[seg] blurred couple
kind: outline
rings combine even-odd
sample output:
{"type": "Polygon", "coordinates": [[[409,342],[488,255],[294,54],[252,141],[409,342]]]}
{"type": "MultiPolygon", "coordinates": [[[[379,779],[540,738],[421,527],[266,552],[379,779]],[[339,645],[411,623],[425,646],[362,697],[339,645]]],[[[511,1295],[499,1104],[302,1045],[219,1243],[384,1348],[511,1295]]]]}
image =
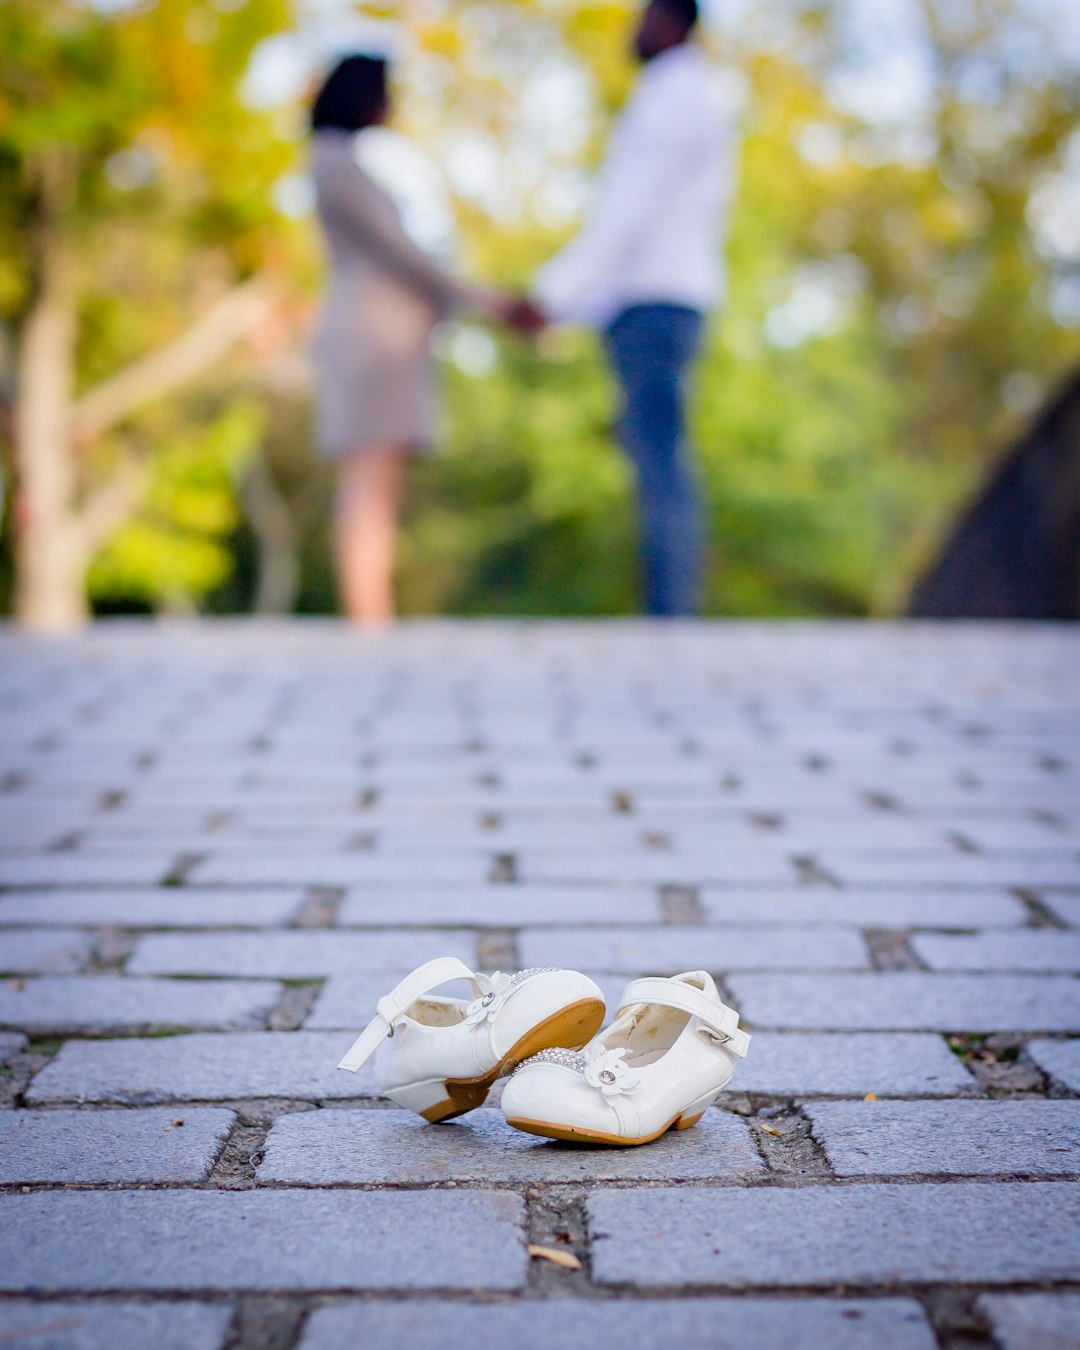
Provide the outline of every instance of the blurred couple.
{"type": "Polygon", "coordinates": [[[693,615],[699,602],[703,536],[697,481],[684,430],[684,379],[699,346],[705,315],[718,303],[722,288],[721,238],[734,175],[735,147],[732,120],[717,96],[709,63],[696,42],[697,0],[649,0],[634,34],[634,52],[644,70],[613,131],[591,209],[579,234],[536,277],[530,298],[475,287],[452,275],[407,237],[394,202],[357,163],[351,142],[356,133],[383,123],[389,115],[387,64],[381,59],[356,54],[341,61],[322,85],[312,108],[313,173],[318,211],[332,268],[315,348],[318,377],[317,434],[321,451],[339,465],[334,547],[343,606],[350,620],[381,625],[394,618],[392,584],[395,541],[407,459],[431,450],[435,428],[435,374],[429,339],[437,322],[450,315],[470,312],[530,334],[558,321],[585,323],[599,330],[623,397],[618,436],[637,479],[644,610],[652,616],[693,615]]]}

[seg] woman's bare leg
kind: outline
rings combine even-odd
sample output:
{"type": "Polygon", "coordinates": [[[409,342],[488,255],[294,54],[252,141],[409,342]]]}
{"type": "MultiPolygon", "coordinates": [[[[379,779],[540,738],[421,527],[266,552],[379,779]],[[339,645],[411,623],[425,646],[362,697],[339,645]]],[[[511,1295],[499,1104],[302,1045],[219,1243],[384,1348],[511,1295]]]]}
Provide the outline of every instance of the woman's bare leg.
{"type": "Polygon", "coordinates": [[[340,466],[335,521],[335,549],[341,597],[348,619],[368,626],[388,623],[395,617],[392,584],[398,514],[402,497],[407,453],[403,446],[390,445],[366,448],[351,455],[340,466]]]}

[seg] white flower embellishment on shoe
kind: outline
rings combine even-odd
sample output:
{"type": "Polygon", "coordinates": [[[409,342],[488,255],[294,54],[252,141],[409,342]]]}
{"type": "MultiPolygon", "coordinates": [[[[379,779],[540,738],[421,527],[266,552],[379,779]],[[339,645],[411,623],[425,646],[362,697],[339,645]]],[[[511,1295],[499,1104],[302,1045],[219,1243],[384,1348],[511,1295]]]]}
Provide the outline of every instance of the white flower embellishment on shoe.
{"type": "Polygon", "coordinates": [[[583,1072],[587,1082],[608,1097],[636,1092],[641,1084],[640,1078],[631,1075],[624,1061],[627,1052],[625,1048],[609,1049],[599,1044],[586,1053],[586,1060],[583,1072]]]}
{"type": "Polygon", "coordinates": [[[480,995],[468,1006],[464,1020],[466,1025],[476,1026],[495,1017],[506,997],[512,983],[512,977],[501,972],[495,972],[490,976],[478,972],[475,977],[476,983],[480,990],[480,995]]]}

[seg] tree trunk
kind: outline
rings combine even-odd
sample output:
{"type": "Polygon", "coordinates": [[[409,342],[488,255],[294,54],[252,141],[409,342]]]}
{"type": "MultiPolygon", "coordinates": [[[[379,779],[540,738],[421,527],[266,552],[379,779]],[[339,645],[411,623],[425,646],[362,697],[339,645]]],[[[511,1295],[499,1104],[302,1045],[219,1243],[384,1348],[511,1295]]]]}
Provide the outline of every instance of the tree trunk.
{"type": "Polygon", "coordinates": [[[278,615],[291,613],[294,609],[300,585],[299,545],[296,528],[286,502],[261,454],[251,465],[242,485],[242,499],[257,543],[258,561],[258,582],[252,610],[256,615],[278,615]]]}
{"type": "Polygon", "coordinates": [[[271,288],[259,277],[234,288],[169,346],[137,361],[76,401],[73,396],[77,305],[71,261],[63,235],[63,216],[77,176],[70,158],[61,146],[35,166],[26,223],[31,249],[34,299],[23,323],[17,361],[14,442],[17,483],[15,492],[16,616],[28,628],[42,632],[66,632],[81,625],[88,617],[86,573],[94,551],[134,507],[145,473],[145,466],[131,458],[80,501],[80,451],[143,404],[165,395],[219,360],[264,319],[272,303],[271,288]]]}
{"type": "Polygon", "coordinates": [[[16,498],[17,617],[28,627],[43,632],[64,632],[78,626],[88,616],[85,588],[86,546],[75,510],[76,466],[71,430],[71,409],[75,329],[74,304],[55,257],[44,266],[38,297],[24,325],[18,364],[18,390],[15,417],[15,455],[18,478],[16,498]]]}

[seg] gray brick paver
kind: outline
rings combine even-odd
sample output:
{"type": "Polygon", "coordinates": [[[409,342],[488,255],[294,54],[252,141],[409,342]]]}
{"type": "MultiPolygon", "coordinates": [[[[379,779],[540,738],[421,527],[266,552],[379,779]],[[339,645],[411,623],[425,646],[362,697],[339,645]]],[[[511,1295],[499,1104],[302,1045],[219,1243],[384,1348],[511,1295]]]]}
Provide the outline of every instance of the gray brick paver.
{"type": "Polygon", "coordinates": [[[267,981],[239,980],[158,980],[91,974],[79,976],[50,976],[0,981],[0,1024],[40,1034],[97,1033],[129,1031],[152,1027],[241,1029],[262,1027],[281,997],[281,986],[267,981]]]}
{"type": "MultiPolygon", "coordinates": [[[[0,896],[0,926],[32,923],[40,925],[107,925],[137,928],[205,928],[234,927],[255,928],[287,924],[304,901],[304,891],[223,891],[185,887],[127,890],[117,889],[47,892],[13,892],[0,896]]],[[[0,952],[4,949],[11,936],[0,931],[0,952]]]]}
{"type": "MultiPolygon", "coordinates": [[[[767,830],[757,829],[757,841],[771,844],[789,854],[813,853],[827,847],[851,847],[863,850],[886,848],[926,848],[932,850],[950,846],[945,831],[940,823],[872,810],[865,806],[829,815],[784,811],[782,822],[767,830]]],[[[677,840],[693,838],[693,834],[679,830],[677,826],[672,830],[677,840]]]]}
{"type": "Polygon", "coordinates": [[[1001,1284],[1033,1279],[1070,1280],[1080,1277],[1080,1188],[1065,1182],[1007,1182],[994,1186],[958,1182],[948,1186],[871,1184],[847,1187],[676,1189],[594,1192],[588,1200],[595,1276],[601,1284],[635,1282],[647,1288],[694,1286],[729,1288],[747,1285],[797,1288],[843,1284],[851,1288],[903,1281],[1001,1284]],[[641,1232],[664,1232],[665,1242],[642,1242],[641,1232]]]}
{"type": "Polygon", "coordinates": [[[919,885],[938,888],[1003,885],[1011,887],[1080,886],[1080,858],[1074,851],[1052,858],[1042,853],[1002,852],[992,854],[933,853],[926,851],[892,855],[882,851],[864,853],[823,849],[817,857],[826,871],[844,884],[869,886],[880,885],[900,886],[919,885]]]}
{"type": "Polygon", "coordinates": [[[68,929],[22,929],[13,931],[0,931],[0,971],[7,973],[74,973],[84,969],[93,955],[95,943],[92,935],[68,929]]]}
{"type": "Polygon", "coordinates": [[[175,864],[177,855],[171,849],[157,850],[142,854],[134,850],[121,852],[53,852],[36,854],[16,853],[0,854],[0,886],[14,888],[26,886],[156,885],[165,880],[175,864]]]}
{"type": "MultiPolygon", "coordinates": [[[[329,977],[323,984],[310,1012],[304,1021],[304,1029],[353,1029],[354,1036],[373,1017],[378,1000],[409,972],[403,969],[396,972],[366,972],[356,975],[338,975],[329,977]]],[[[471,997],[470,988],[467,982],[461,981],[445,985],[439,992],[450,996],[471,997]]]]}
{"type": "Polygon", "coordinates": [[[652,1148],[580,1150],[546,1142],[508,1128],[500,1112],[482,1108],[450,1126],[430,1126],[411,1113],[397,1110],[363,1111],[330,1109],[280,1117],[268,1137],[265,1160],[258,1170],[259,1180],[297,1184],[388,1183],[421,1185],[434,1181],[577,1182],[608,1180],[665,1181],[760,1177],[765,1170],[743,1118],[711,1110],[693,1131],[668,1134],[652,1148]]]}
{"type": "Polygon", "coordinates": [[[518,875],[524,883],[579,883],[600,882],[626,884],[701,884],[709,882],[782,884],[794,882],[798,877],[794,864],[779,853],[761,848],[735,850],[721,844],[707,850],[679,852],[638,850],[561,852],[523,849],[519,854],[518,875]]]}
{"type": "Polygon", "coordinates": [[[1004,890],[951,891],[851,889],[805,886],[773,891],[744,891],[703,888],[699,897],[706,921],[714,924],[847,925],[888,928],[948,928],[999,927],[1014,928],[1030,921],[1027,911],[1019,899],[1004,890]]]}
{"type": "Polygon", "coordinates": [[[470,1306],[459,1303],[345,1303],[316,1310],[306,1325],[299,1350],[401,1350],[446,1350],[446,1346],[512,1345],[523,1350],[589,1350],[603,1345],[678,1346],[680,1350],[782,1350],[863,1350],[872,1344],[882,1350],[934,1350],[936,1342],[921,1307],[912,1300],[891,1298],[878,1300],[818,1299],[792,1301],[753,1299],[636,1300],[622,1303],[581,1299],[511,1305],[470,1306]]]}
{"type": "Polygon", "coordinates": [[[18,1033],[5,1033],[0,1033],[0,1065],[4,1064],[23,1049],[26,1044],[26,1037],[18,1033]]]}
{"type": "Polygon", "coordinates": [[[1016,932],[990,932],[971,934],[915,934],[911,940],[912,948],[919,959],[932,970],[952,971],[1056,972],[1073,973],[1080,969],[1080,933],[1062,932],[1051,928],[1016,932]]]}
{"type": "Polygon", "coordinates": [[[1080,1094],[1080,1039],[1065,1040],[1037,1040],[1029,1043],[1027,1050],[1031,1059],[1050,1077],[1074,1092],[1080,1094]]]}
{"type": "Polygon", "coordinates": [[[814,1132],[837,1176],[978,1175],[1077,1176],[1080,1172],[1080,1102],[1062,1101],[995,1100],[932,1102],[875,1101],[810,1103],[806,1108],[814,1132]]]}
{"type": "MultiPolygon", "coordinates": [[[[844,813],[861,811],[864,805],[857,790],[847,785],[823,781],[817,776],[808,775],[801,781],[794,781],[790,772],[772,779],[762,778],[739,782],[736,786],[715,792],[648,789],[634,795],[639,809],[645,815],[669,815],[674,818],[707,817],[719,810],[746,812],[819,810],[826,809],[844,813]]],[[[747,859],[739,859],[742,866],[753,866],[747,859]]],[[[749,749],[743,753],[751,758],[755,750],[749,749]]],[[[743,875],[739,880],[752,879],[743,875]]]]}
{"type": "Polygon", "coordinates": [[[1048,888],[1039,893],[1038,899],[1060,920],[1070,927],[1080,927],[1080,891],[1060,891],[1048,888]]]}
{"type": "Polygon", "coordinates": [[[989,850],[1014,849],[1029,851],[1059,851],[1070,846],[1080,847],[1080,842],[1075,835],[1041,821],[1029,818],[1008,818],[984,820],[959,817],[946,823],[951,832],[962,837],[970,844],[979,849],[989,850]]]}
{"type": "Polygon", "coordinates": [[[750,1056],[738,1065],[731,1087],[736,1091],[765,1093],[780,1096],[815,1095],[864,1097],[870,1091],[882,1096],[947,1097],[972,1094],[978,1090],[974,1079],[940,1036],[914,1033],[804,1033],[758,1032],[753,1036],[750,1056]]]}
{"type": "Polygon", "coordinates": [[[234,1119],[232,1111],[198,1108],[184,1111],[16,1111],[0,1112],[0,1183],[195,1182],[207,1177],[234,1119]]]}
{"type": "Polygon", "coordinates": [[[220,1350],[226,1338],[232,1313],[230,1306],[180,1302],[133,1303],[0,1301],[0,1344],[9,1341],[20,1350],[135,1350],[139,1347],[152,1347],[156,1350],[220,1350]]]}
{"type": "Polygon", "coordinates": [[[439,955],[455,955],[472,966],[476,960],[475,940],[467,934],[404,930],[384,930],[368,933],[314,931],[196,934],[153,934],[140,939],[126,967],[129,974],[238,976],[308,979],[361,970],[408,970],[439,955]]]}
{"type": "Polygon", "coordinates": [[[982,1033],[1005,1031],[1080,1031],[1080,980],[1058,976],[892,972],[855,973],[840,972],[816,974],[732,974],[730,984],[743,1019],[759,1027],[853,1030],[928,1030],[982,1033]]]}
{"type": "Polygon", "coordinates": [[[1062,1292],[1052,1293],[994,1294],[979,1296],[976,1306],[991,1325],[996,1343],[1003,1350],[1075,1350],[1080,1344],[1080,1292],[1062,1292]]]}
{"type": "Polygon", "coordinates": [[[0,1289],[18,1291],[31,1287],[45,1292],[106,1291],[417,1289],[480,1288],[509,1291],[523,1285],[526,1259],[521,1232],[523,1205],[519,1196],[506,1192],[350,1193],[305,1191],[181,1191],[55,1192],[0,1197],[0,1289]]]}
{"type": "Polygon", "coordinates": [[[439,883],[450,884],[481,884],[490,874],[493,860],[477,855],[456,853],[434,857],[430,853],[387,855],[367,852],[276,850],[255,847],[247,850],[227,851],[221,848],[191,869],[187,879],[194,885],[319,885],[344,886],[384,884],[411,885],[439,883]]]}
{"type": "Polygon", "coordinates": [[[198,1034],[158,1038],[87,1042],[69,1041],[31,1083],[26,1095],[31,1104],[80,1101],[133,1105],[167,1101],[226,1101],[245,1098],[343,1099],[378,1095],[369,1065],[355,1075],[335,1068],[349,1046],[354,1033],[342,1032],[198,1034]]]}
{"type": "Polygon", "coordinates": [[[519,937],[519,949],[525,966],[564,964],[626,974],[674,974],[687,969],[705,968],[717,972],[729,970],[866,969],[869,964],[868,952],[859,932],[852,928],[807,927],[761,928],[744,927],[730,932],[722,928],[677,925],[664,927],[571,929],[526,929],[519,937]]]}
{"type": "Polygon", "coordinates": [[[496,885],[463,888],[411,889],[404,894],[377,887],[347,892],[337,917],[340,926],[455,925],[467,924],[494,927],[609,923],[632,924],[657,923],[661,917],[659,896],[655,888],[496,885]]]}

